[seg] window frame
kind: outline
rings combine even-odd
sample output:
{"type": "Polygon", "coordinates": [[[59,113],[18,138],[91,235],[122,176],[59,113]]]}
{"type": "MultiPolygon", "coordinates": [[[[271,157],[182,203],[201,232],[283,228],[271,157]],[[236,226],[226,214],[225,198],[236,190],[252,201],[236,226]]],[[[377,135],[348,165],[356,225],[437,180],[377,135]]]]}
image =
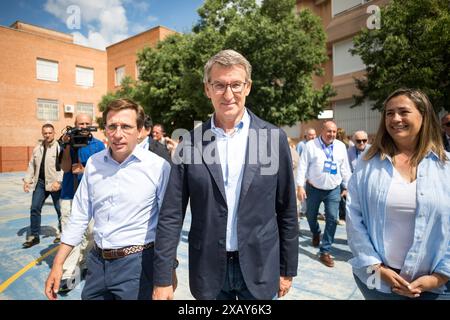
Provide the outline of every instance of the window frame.
{"type": "Polygon", "coordinates": [[[36,79],[39,80],[45,81],[58,82],[59,80],[59,62],[57,61],[38,57],[36,59],[36,79]],[[46,66],[45,65],[41,65],[41,67],[48,67],[52,64],[56,65],[56,78],[42,76],[42,68],[40,73],[39,62],[50,64],[46,66]]]}
{"type": "Polygon", "coordinates": [[[59,119],[60,112],[59,111],[59,101],[56,99],[50,99],[38,98],[36,101],[36,117],[38,120],[47,121],[58,121],[59,119]],[[40,105],[45,106],[45,104],[49,105],[53,102],[56,107],[56,119],[45,118],[45,107],[43,111],[42,110],[43,117],[40,117],[39,114],[40,114],[39,109],[40,105]]]}

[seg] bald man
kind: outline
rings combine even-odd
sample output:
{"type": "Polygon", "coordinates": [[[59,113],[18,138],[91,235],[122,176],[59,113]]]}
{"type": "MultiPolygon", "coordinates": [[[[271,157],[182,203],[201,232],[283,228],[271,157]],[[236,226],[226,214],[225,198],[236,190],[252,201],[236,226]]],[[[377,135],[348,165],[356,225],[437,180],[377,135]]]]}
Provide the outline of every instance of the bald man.
{"type": "Polygon", "coordinates": [[[339,209],[339,204],[341,196],[345,196],[346,192],[347,184],[351,175],[348,161],[347,150],[343,142],[336,139],[337,127],[333,121],[325,121],[322,126],[321,134],[319,137],[307,142],[302,152],[298,168],[296,181],[297,187],[297,196],[300,201],[307,200],[307,210],[306,214],[309,226],[312,233],[312,245],[317,248],[320,244],[320,237],[321,231],[317,219],[318,211],[321,201],[325,206],[325,211],[326,223],[323,237],[320,249],[320,261],[325,265],[329,267],[334,267],[334,261],[330,253],[338,221],[339,209]]]}
{"type": "MultiPolygon", "coordinates": [[[[62,216],[61,221],[63,233],[67,225],[70,216],[73,198],[77,187],[82,178],[87,160],[94,154],[105,149],[104,143],[93,137],[88,140],[88,145],[77,149],[72,148],[68,143],[65,147],[62,155],[61,166],[64,172],[61,195],[61,212],[62,216]]],[[[88,229],[83,238],[81,244],[75,247],[67,258],[63,267],[63,273],[60,292],[68,291],[74,288],[79,281],[86,262],[85,258],[92,245],[92,222],[88,227],[88,229]]],[[[75,127],[80,128],[86,128],[92,125],[92,118],[89,114],[79,113],[75,119],[75,127]]],[[[67,142],[67,137],[64,138],[67,142]]]]}

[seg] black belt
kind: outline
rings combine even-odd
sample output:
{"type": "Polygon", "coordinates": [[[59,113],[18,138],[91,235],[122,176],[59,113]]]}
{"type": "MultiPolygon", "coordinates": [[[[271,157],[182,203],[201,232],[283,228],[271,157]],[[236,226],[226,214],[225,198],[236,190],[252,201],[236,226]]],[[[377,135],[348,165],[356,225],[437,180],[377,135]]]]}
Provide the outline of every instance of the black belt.
{"type": "Polygon", "coordinates": [[[228,259],[232,259],[235,258],[233,259],[239,258],[239,252],[237,251],[227,251],[227,257],[228,259]]]}

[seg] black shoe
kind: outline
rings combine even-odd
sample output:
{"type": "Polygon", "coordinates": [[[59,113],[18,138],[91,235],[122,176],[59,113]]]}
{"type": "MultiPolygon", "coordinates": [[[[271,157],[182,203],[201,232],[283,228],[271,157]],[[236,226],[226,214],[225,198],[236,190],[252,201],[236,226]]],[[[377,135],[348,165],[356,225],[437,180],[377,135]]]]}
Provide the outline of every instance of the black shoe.
{"type": "Polygon", "coordinates": [[[36,236],[29,236],[26,241],[22,244],[23,248],[29,248],[35,245],[40,243],[40,238],[36,236]]]}

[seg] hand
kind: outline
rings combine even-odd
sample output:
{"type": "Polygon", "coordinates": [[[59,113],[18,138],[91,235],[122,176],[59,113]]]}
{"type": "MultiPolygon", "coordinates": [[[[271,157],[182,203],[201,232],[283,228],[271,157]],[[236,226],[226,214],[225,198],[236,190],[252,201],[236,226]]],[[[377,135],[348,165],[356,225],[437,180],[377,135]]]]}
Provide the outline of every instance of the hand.
{"type": "Polygon", "coordinates": [[[425,275],[420,277],[416,279],[412,282],[411,283],[409,287],[410,291],[413,292],[419,296],[422,292],[426,291],[430,291],[436,288],[438,288],[445,284],[446,284],[449,279],[445,276],[437,273],[434,273],[430,275],[425,275]]]}
{"type": "Polygon", "coordinates": [[[63,269],[62,271],[62,266],[53,265],[53,266],[45,284],[45,294],[49,300],[56,300],[57,298],[57,292],[59,291],[60,283],[62,277],[63,269]]]}
{"type": "Polygon", "coordinates": [[[298,187],[297,190],[297,197],[300,202],[303,202],[307,197],[305,189],[302,187],[298,187]]]}
{"type": "Polygon", "coordinates": [[[152,297],[153,300],[173,300],[174,296],[173,294],[174,294],[173,286],[171,285],[162,287],[158,286],[154,286],[152,297]]]}
{"type": "Polygon", "coordinates": [[[290,277],[280,276],[280,283],[279,287],[278,296],[279,298],[285,296],[288,292],[292,284],[292,277],[290,277]]]}
{"type": "Polygon", "coordinates": [[[57,181],[53,182],[53,183],[51,187],[51,191],[53,192],[57,192],[56,191],[60,190],[61,186],[62,185],[58,182],[57,181]]]}
{"type": "Polygon", "coordinates": [[[341,193],[341,197],[346,198],[348,193],[347,189],[344,189],[341,193]]]}
{"type": "Polygon", "coordinates": [[[72,164],[72,173],[78,175],[83,174],[84,172],[84,167],[83,165],[79,163],[74,163],[76,164],[72,164]]]}
{"type": "Polygon", "coordinates": [[[380,278],[386,282],[386,283],[390,285],[392,292],[401,295],[413,298],[416,295],[409,289],[410,283],[394,271],[389,268],[379,264],[373,267],[376,271],[380,273],[380,278]]]}
{"type": "Polygon", "coordinates": [[[24,182],[23,188],[24,192],[29,193],[30,189],[30,183],[24,182]]]}

